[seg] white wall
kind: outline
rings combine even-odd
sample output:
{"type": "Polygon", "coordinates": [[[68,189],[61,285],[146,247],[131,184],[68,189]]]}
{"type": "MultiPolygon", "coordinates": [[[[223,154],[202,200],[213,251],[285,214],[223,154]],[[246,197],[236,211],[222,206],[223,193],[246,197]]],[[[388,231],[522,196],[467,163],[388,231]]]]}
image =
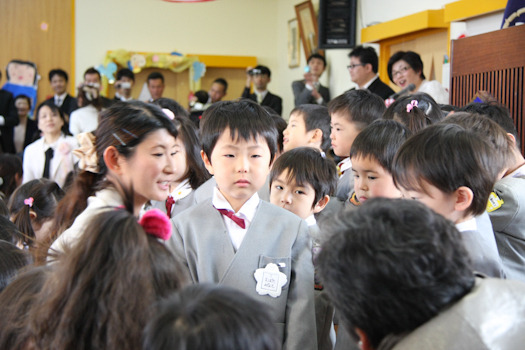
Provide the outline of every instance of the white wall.
{"type": "MultiPolygon", "coordinates": [[[[290,69],[287,62],[287,21],[296,17],[294,7],[305,0],[219,0],[212,2],[185,4],[168,3],[161,0],[76,0],[76,82],[82,81],[83,71],[88,67],[102,63],[107,50],[123,49],[149,52],[169,52],[176,50],[182,53],[256,56],[261,64],[269,66],[272,71],[272,80],[268,89],[283,97],[283,115],[286,119],[294,105],[290,82],[301,78],[306,64],[302,47],[299,67],[290,69]]],[[[455,0],[358,0],[358,44],[361,30],[367,24],[387,21],[429,9],[438,9],[455,0]]],[[[323,83],[329,86],[334,97],[354,86],[347,70],[349,49],[325,51],[329,66],[322,79],[323,83]]],[[[468,21],[467,27],[471,35],[500,28],[501,14],[482,17],[468,21]]],[[[319,5],[319,0],[312,0],[315,10],[319,5]]]]}

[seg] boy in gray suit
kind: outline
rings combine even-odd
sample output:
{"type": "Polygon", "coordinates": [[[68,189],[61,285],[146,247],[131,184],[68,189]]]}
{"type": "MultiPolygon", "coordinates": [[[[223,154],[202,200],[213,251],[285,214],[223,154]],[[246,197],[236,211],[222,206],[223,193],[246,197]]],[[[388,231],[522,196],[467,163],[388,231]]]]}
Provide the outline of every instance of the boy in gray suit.
{"type": "MultiPolygon", "coordinates": [[[[321,249],[321,243],[322,235],[317,224],[314,214],[321,212],[326,206],[335,190],[337,182],[337,174],[335,164],[321,155],[319,150],[309,147],[298,147],[284,153],[278,158],[272,168],[270,175],[270,202],[295,214],[307,222],[312,240],[312,251],[314,267],[316,263],[316,258],[321,249]]],[[[323,286],[315,272],[315,303],[318,349],[332,350],[335,342],[335,334],[333,323],[334,310],[323,290],[323,286]]]]}
{"type": "Polygon", "coordinates": [[[257,192],[264,184],[277,149],[277,132],[270,117],[262,107],[251,101],[242,100],[238,102],[228,101],[218,102],[207,109],[201,122],[202,157],[208,171],[213,174],[217,184],[212,197],[190,208],[172,219],[174,232],[168,246],[187,268],[188,275],[194,283],[209,282],[227,285],[242,291],[262,302],[270,312],[279,332],[284,349],[313,349],[317,347],[313,288],[314,276],[307,224],[303,220],[291,213],[259,199],[257,192]]]}

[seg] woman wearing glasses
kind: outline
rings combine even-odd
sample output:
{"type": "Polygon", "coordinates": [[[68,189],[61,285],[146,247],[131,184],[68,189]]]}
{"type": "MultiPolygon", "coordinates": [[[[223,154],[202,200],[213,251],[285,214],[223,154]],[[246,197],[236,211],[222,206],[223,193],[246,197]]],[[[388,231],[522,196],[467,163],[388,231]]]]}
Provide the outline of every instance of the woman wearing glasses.
{"type": "Polygon", "coordinates": [[[412,51],[398,51],[389,59],[388,66],[388,73],[391,81],[402,89],[403,89],[412,84],[416,85],[413,93],[418,92],[424,92],[430,95],[439,104],[449,104],[449,96],[448,91],[444,89],[442,85],[437,80],[430,81],[426,80],[423,70],[423,63],[419,54],[412,51]]]}

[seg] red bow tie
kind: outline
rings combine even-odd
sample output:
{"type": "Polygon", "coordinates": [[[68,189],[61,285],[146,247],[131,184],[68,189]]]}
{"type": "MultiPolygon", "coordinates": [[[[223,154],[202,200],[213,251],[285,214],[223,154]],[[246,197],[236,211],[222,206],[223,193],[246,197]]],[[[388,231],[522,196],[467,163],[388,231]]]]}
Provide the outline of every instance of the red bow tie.
{"type": "Polygon", "coordinates": [[[245,229],[246,225],[245,224],[245,220],[241,218],[236,216],[234,212],[226,209],[217,209],[222,215],[226,216],[236,223],[239,226],[243,229],[245,229]]]}
{"type": "Polygon", "coordinates": [[[171,218],[171,213],[173,205],[176,202],[170,194],[167,199],[165,204],[166,206],[166,211],[168,218],[171,218]]]}

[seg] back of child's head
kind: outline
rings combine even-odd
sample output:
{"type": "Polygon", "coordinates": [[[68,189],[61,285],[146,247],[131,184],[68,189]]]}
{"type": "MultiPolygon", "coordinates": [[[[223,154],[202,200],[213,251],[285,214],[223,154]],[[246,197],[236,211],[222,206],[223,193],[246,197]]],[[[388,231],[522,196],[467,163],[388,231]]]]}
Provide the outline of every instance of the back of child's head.
{"type": "Polygon", "coordinates": [[[457,112],[445,118],[441,123],[448,124],[456,124],[477,134],[488,142],[492,146],[495,153],[499,155],[498,159],[502,161],[498,167],[502,169],[507,168],[513,165],[512,149],[514,147],[511,141],[508,137],[506,131],[495,122],[483,115],[464,112],[457,112]]]}
{"type": "Polygon", "coordinates": [[[258,104],[250,100],[245,99],[238,101],[222,101],[212,104],[204,113],[200,125],[202,149],[209,159],[211,159],[211,155],[218,139],[228,129],[232,140],[242,139],[247,141],[251,139],[258,139],[266,142],[270,150],[271,160],[273,160],[277,151],[277,131],[269,114],[258,104]]]}
{"type": "Polygon", "coordinates": [[[21,159],[17,156],[12,154],[5,153],[0,155],[0,190],[6,197],[8,199],[21,182],[23,174],[23,170],[22,163],[21,159]]]}
{"type": "Polygon", "coordinates": [[[278,152],[280,155],[283,151],[283,143],[284,139],[283,132],[286,129],[287,125],[286,121],[279,115],[274,112],[269,112],[270,116],[272,119],[274,123],[275,129],[276,127],[278,137],[277,138],[277,142],[278,152]]]}
{"type": "Polygon", "coordinates": [[[26,239],[25,235],[21,232],[15,224],[10,221],[8,217],[0,216],[0,241],[5,241],[10,243],[16,246],[21,247],[23,246],[23,243],[26,239]]]}
{"type": "Polygon", "coordinates": [[[197,90],[194,95],[199,103],[204,104],[206,104],[209,98],[209,95],[207,91],[203,90],[197,90]]]}
{"type": "Polygon", "coordinates": [[[519,150],[520,144],[520,138],[515,125],[510,114],[509,110],[505,106],[498,103],[492,102],[488,102],[486,103],[472,103],[462,108],[461,110],[469,113],[483,115],[495,122],[499,125],[508,133],[513,135],[515,139],[516,145],[519,150]]]}
{"type": "Polygon", "coordinates": [[[294,180],[297,185],[302,186],[309,183],[315,191],[315,198],[312,207],[327,195],[330,196],[334,194],[337,184],[338,177],[336,168],[334,162],[322,156],[317,149],[309,147],[298,147],[284,153],[276,160],[271,169],[269,183],[271,188],[273,182],[285,171],[287,171],[288,180],[294,180]]]}
{"type": "Polygon", "coordinates": [[[181,105],[176,101],[170,98],[161,97],[153,102],[153,104],[158,106],[163,109],[167,109],[171,111],[175,116],[184,117],[189,117],[189,114],[187,110],[181,105]]]}
{"type": "Polygon", "coordinates": [[[43,178],[29,181],[18,188],[13,194],[8,205],[11,219],[24,236],[23,244],[26,246],[33,246],[36,241],[43,242],[50,238],[48,237],[37,237],[35,233],[35,226],[41,227],[46,221],[54,219],[58,202],[64,197],[64,191],[53,181],[43,178]]]}
{"type": "Polygon", "coordinates": [[[294,108],[290,114],[296,113],[300,114],[303,118],[305,125],[307,131],[318,129],[322,131],[322,137],[321,148],[326,154],[329,150],[331,145],[330,134],[331,130],[330,123],[330,115],[328,112],[328,108],[324,106],[313,104],[304,104],[294,108]]]}
{"type": "Polygon", "coordinates": [[[368,158],[376,160],[380,165],[390,173],[392,172],[392,164],[396,153],[401,146],[411,135],[410,130],[402,124],[393,120],[377,120],[361,131],[353,142],[350,153],[350,158],[368,158]]]}
{"type": "Polygon", "coordinates": [[[33,262],[31,255],[27,251],[19,249],[15,245],[5,241],[0,241],[0,294],[9,283],[11,282],[21,269],[33,262]]]}
{"type": "Polygon", "coordinates": [[[400,98],[390,105],[383,115],[383,119],[391,120],[395,120],[401,123],[414,133],[428,126],[436,123],[443,119],[443,114],[438,105],[431,96],[425,93],[417,93],[400,98]]]}
{"type": "Polygon", "coordinates": [[[176,349],[181,350],[274,350],[282,348],[269,312],[261,303],[253,299],[242,292],[226,286],[206,284],[198,284],[187,287],[164,300],[157,307],[158,313],[148,324],[145,331],[143,350],[152,350],[176,349]]]}
{"type": "Polygon", "coordinates": [[[2,310],[2,316],[0,319],[0,349],[28,349],[31,341],[28,330],[29,320],[28,313],[43,285],[50,267],[48,266],[39,266],[30,268],[20,273],[4,290],[0,295],[0,310],[2,310]]]}
{"type": "Polygon", "coordinates": [[[69,227],[75,219],[87,206],[87,198],[92,195],[98,190],[108,186],[107,178],[108,170],[104,160],[104,153],[107,148],[113,146],[119,154],[129,159],[135,154],[136,147],[153,132],[163,129],[176,138],[177,134],[176,127],[161,109],[153,105],[138,101],[131,101],[127,102],[117,102],[100,114],[100,122],[94,134],[89,133],[90,137],[84,137],[85,143],[80,145],[85,149],[79,163],[80,171],[65,197],[59,204],[57,212],[58,214],[54,231],[59,234],[69,227]]]}
{"type": "Polygon", "coordinates": [[[131,214],[133,209],[132,193],[126,193],[125,209],[106,210],[94,217],[81,236],[79,242],[66,250],[53,265],[53,269],[40,294],[38,303],[33,309],[31,314],[33,331],[38,348],[68,349],[73,348],[112,348],[139,349],[142,342],[141,333],[148,319],[152,316],[151,309],[152,303],[180,288],[185,278],[178,262],[160,239],[167,240],[171,233],[171,226],[165,214],[155,209],[148,211],[139,221],[131,214]]]}
{"type": "Polygon", "coordinates": [[[489,144],[474,133],[466,130],[459,125],[447,124],[436,124],[422,130],[408,139],[400,148],[394,159],[392,174],[396,185],[401,188],[428,193],[424,186],[426,182],[447,194],[451,194],[461,186],[465,186],[472,190],[473,198],[471,205],[465,211],[465,215],[480,215],[485,211],[488,199],[500,171],[498,167],[500,161],[489,144]]]}
{"type": "Polygon", "coordinates": [[[381,118],[386,108],[383,99],[377,95],[365,89],[357,89],[355,90],[349,90],[330,101],[328,105],[328,111],[330,115],[337,113],[345,116],[349,122],[353,122],[362,129],[374,121],[381,118]]]}

